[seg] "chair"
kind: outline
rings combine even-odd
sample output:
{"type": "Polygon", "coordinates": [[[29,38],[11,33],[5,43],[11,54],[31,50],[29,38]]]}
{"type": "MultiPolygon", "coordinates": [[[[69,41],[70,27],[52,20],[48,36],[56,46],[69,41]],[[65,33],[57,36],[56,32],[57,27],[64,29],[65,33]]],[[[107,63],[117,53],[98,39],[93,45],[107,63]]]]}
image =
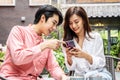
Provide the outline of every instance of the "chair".
{"type": "Polygon", "coordinates": [[[115,68],[114,67],[115,61],[120,61],[120,58],[117,58],[110,55],[105,55],[106,61],[106,67],[107,69],[112,75],[113,80],[117,80],[115,78],[115,68]]]}
{"type": "MultiPolygon", "coordinates": [[[[0,80],[6,80],[6,79],[0,76],[0,80]]],[[[2,58],[1,60],[0,58],[0,63],[3,62],[2,58]]]]}
{"type": "Polygon", "coordinates": [[[0,76],[0,80],[8,80],[4,78],[0,76]]]}
{"type": "Polygon", "coordinates": [[[0,66],[1,64],[3,61],[4,60],[0,59],[0,66]]]}
{"type": "Polygon", "coordinates": [[[2,58],[1,60],[0,58],[0,62],[3,62],[2,58]]]}

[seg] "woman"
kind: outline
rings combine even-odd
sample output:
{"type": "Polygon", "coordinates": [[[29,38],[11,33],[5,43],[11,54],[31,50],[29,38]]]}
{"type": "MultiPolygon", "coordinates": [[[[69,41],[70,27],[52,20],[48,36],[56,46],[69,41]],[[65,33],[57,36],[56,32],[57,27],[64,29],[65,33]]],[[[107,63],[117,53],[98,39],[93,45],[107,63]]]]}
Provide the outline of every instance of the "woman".
{"type": "Polygon", "coordinates": [[[67,47],[63,45],[63,51],[65,55],[65,63],[67,67],[68,70],[74,70],[76,76],[80,76],[82,75],[87,78],[89,77],[98,76],[103,76],[101,77],[108,79],[106,80],[111,80],[111,76],[109,72],[104,68],[106,64],[105,61],[104,51],[102,38],[101,38],[100,34],[96,32],[92,32],[91,27],[90,27],[87,15],[85,11],[82,7],[70,7],[67,11],[65,15],[64,30],[64,34],[63,41],[73,40],[75,45],[75,47],[71,48],[72,47],[67,47]]]}
{"type": "Polygon", "coordinates": [[[63,79],[64,80],[64,77],[66,77],[63,71],[58,64],[53,53],[52,52],[53,49],[57,49],[60,45],[60,41],[56,39],[44,40],[42,36],[43,33],[46,36],[50,34],[51,32],[55,30],[57,26],[61,24],[63,20],[61,12],[56,8],[50,5],[41,5],[39,9],[37,11],[35,15],[34,23],[33,25],[25,26],[17,26],[13,27],[11,31],[7,40],[7,47],[5,59],[1,67],[0,68],[0,76],[1,76],[9,80],[37,80],[37,78],[42,72],[45,67],[48,71],[49,71],[51,75],[55,80],[59,80],[63,79]]]}

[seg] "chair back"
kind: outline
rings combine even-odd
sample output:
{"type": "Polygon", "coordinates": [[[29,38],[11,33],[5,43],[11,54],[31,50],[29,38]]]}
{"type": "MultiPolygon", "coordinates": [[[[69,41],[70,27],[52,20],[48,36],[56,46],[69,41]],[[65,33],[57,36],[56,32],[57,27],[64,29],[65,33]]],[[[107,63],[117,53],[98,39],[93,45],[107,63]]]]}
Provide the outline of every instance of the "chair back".
{"type": "Polygon", "coordinates": [[[113,80],[117,80],[115,79],[115,75],[114,62],[114,58],[112,56],[108,55],[105,56],[106,60],[106,67],[107,69],[112,75],[113,80]]]}

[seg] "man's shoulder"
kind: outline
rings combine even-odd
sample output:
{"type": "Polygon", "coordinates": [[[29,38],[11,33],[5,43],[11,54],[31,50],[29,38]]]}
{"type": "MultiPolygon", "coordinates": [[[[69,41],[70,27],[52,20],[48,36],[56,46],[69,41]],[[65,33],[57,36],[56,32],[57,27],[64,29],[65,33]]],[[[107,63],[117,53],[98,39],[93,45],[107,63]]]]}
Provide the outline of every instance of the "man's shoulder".
{"type": "Polygon", "coordinates": [[[15,26],[13,26],[11,30],[11,33],[14,34],[21,34],[27,31],[26,30],[27,27],[18,25],[15,26]]]}
{"type": "Polygon", "coordinates": [[[12,30],[13,29],[24,29],[25,27],[24,26],[17,25],[13,26],[12,30]]]}
{"type": "Polygon", "coordinates": [[[12,30],[15,31],[25,31],[27,28],[27,26],[23,26],[18,25],[14,26],[13,26],[12,30]]]}

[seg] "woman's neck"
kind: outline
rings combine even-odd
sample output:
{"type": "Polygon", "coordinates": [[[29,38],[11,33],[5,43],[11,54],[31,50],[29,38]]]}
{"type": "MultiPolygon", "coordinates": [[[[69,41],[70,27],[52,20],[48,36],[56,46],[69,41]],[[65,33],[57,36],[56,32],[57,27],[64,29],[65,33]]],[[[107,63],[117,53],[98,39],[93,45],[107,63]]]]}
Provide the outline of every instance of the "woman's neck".
{"type": "Polygon", "coordinates": [[[82,49],[85,36],[84,33],[76,35],[78,36],[78,37],[77,41],[80,47],[81,47],[82,49]]]}
{"type": "Polygon", "coordinates": [[[85,35],[84,36],[84,31],[80,32],[78,35],[77,33],[78,39],[84,39],[85,35]]]}

